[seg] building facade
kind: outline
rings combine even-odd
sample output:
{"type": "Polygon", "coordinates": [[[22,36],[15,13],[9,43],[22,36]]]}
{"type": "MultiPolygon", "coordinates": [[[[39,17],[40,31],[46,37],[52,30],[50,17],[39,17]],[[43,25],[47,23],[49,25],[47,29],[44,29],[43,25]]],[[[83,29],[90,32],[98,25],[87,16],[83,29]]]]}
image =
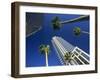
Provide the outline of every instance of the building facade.
{"type": "Polygon", "coordinates": [[[90,60],[89,55],[89,54],[84,51],[76,46],[74,46],[62,38],[60,37],[54,36],[52,39],[52,43],[57,54],[61,63],[61,64],[66,65],[84,65],[89,64],[89,60],[90,62],[89,58],[90,60]]]}

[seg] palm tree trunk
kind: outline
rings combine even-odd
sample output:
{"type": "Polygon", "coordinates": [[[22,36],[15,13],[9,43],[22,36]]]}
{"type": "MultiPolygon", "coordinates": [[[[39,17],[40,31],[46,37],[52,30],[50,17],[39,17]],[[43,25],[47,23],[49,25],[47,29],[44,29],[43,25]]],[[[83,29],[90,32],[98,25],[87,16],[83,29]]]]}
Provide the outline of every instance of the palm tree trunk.
{"type": "Polygon", "coordinates": [[[89,34],[89,32],[83,31],[82,32],[82,33],[89,34]]]}
{"type": "Polygon", "coordinates": [[[89,16],[87,15],[85,16],[81,16],[77,18],[72,19],[60,22],[60,24],[63,24],[73,22],[85,19],[89,18],[89,16]]]}
{"type": "Polygon", "coordinates": [[[46,57],[46,65],[48,68],[48,53],[47,52],[45,53],[46,57]]]}

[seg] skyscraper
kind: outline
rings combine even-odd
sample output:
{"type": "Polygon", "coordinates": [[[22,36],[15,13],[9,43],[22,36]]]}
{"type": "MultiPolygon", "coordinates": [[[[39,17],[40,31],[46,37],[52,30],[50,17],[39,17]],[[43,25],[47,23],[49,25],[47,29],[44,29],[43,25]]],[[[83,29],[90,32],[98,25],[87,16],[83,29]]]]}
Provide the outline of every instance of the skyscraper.
{"type": "Polygon", "coordinates": [[[52,39],[52,43],[55,49],[55,51],[56,51],[60,61],[63,65],[83,65],[81,64],[85,65],[83,64],[89,64],[89,54],[84,51],[76,46],[74,46],[62,38],[60,37],[54,36],[52,39]]]}

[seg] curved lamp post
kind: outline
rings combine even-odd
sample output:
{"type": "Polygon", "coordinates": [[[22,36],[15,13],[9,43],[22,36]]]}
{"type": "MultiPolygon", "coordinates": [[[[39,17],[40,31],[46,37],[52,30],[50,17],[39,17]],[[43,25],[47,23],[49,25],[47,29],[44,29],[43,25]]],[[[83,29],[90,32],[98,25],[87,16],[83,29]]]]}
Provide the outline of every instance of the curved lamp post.
{"type": "Polygon", "coordinates": [[[70,23],[83,20],[88,19],[89,19],[89,16],[87,15],[83,16],[82,16],[75,18],[64,21],[60,21],[59,17],[57,16],[52,19],[52,25],[54,30],[59,30],[62,26],[60,25],[70,23]]]}

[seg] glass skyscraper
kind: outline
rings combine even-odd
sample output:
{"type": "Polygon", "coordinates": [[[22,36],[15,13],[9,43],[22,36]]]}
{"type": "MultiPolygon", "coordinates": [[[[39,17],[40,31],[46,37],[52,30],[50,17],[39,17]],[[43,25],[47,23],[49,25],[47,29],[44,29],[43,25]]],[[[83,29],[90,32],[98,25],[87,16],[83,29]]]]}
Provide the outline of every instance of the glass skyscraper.
{"type": "Polygon", "coordinates": [[[55,49],[60,61],[63,65],[83,65],[81,64],[85,65],[83,64],[89,64],[89,54],[88,54],[84,51],[76,46],[74,46],[62,38],[57,36],[54,36],[52,39],[52,43],[55,49]]]}

